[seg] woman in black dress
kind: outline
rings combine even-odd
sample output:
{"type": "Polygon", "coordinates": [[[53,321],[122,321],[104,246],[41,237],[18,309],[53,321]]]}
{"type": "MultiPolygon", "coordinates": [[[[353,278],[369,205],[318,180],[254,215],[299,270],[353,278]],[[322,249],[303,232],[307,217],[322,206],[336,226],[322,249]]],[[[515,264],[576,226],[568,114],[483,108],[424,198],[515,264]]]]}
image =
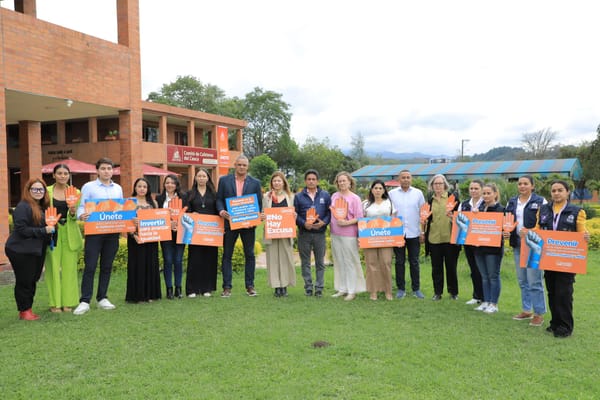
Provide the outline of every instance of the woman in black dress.
{"type": "MultiPolygon", "coordinates": [[[[218,247],[188,244],[188,260],[186,280],[186,293],[188,297],[193,298],[200,294],[209,298],[216,289],[218,254],[218,247]]],[[[194,183],[187,196],[188,212],[193,213],[212,215],[218,215],[216,207],[216,191],[209,172],[205,169],[201,168],[196,173],[194,183]]]]}
{"type": "MultiPolygon", "coordinates": [[[[158,242],[140,243],[136,232],[129,234],[127,239],[128,255],[127,286],[126,297],[126,301],[131,303],[148,302],[161,298],[160,277],[158,254],[158,242]]],[[[150,183],[144,178],[138,178],[135,182],[132,196],[137,199],[137,209],[144,209],[157,208],[156,202],[152,199],[150,191],[150,183]]]]}

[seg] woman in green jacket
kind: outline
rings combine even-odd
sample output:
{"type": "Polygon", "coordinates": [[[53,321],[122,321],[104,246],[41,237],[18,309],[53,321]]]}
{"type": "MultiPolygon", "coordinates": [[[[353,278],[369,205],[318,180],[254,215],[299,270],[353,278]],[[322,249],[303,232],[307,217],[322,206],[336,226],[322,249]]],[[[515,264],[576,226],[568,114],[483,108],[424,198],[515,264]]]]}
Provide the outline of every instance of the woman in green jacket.
{"type": "Polygon", "coordinates": [[[45,263],[45,279],[48,287],[50,311],[56,313],[64,311],[69,313],[73,307],[79,305],[79,291],[77,271],[77,265],[83,245],[82,235],[77,221],[76,212],[79,202],[80,191],[76,188],[77,200],[70,208],[67,204],[67,190],[70,178],[70,168],[64,164],[57,164],[53,170],[54,185],[48,186],[48,192],[50,200],[50,205],[57,209],[57,214],[61,214],[61,218],[56,226],[55,247],[46,252],[45,263]]]}

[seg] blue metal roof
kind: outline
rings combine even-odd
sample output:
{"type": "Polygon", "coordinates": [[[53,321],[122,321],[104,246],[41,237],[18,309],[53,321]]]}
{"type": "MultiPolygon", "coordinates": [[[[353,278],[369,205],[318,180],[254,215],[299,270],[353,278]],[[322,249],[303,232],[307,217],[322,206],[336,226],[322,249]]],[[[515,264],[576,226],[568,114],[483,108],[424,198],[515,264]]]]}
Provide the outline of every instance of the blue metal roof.
{"type": "Polygon", "coordinates": [[[353,178],[370,181],[376,179],[388,180],[396,178],[399,172],[405,169],[411,171],[412,177],[419,177],[426,180],[436,174],[443,174],[447,179],[460,181],[474,178],[487,179],[499,178],[514,179],[526,174],[545,176],[556,174],[565,175],[576,181],[581,179],[583,173],[581,164],[577,158],[568,159],[528,160],[482,162],[463,162],[427,164],[368,165],[352,173],[353,178]]]}

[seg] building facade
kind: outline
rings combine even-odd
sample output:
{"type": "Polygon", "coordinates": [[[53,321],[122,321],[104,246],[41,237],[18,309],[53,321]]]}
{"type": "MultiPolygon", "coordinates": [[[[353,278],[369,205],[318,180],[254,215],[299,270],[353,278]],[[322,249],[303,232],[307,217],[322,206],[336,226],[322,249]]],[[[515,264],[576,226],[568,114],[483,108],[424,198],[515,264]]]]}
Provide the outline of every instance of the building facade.
{"type": "MultiPolygon", "coordinates": [[[[121,174],[117,179],[127,194],[131,192],[133,181],[144,174],[144,164],[181,174],[182,186],[187,189],[192,183],[195,168],[202,166],[212,172],[213,180],[217,179],[220,153],[229,152],[229,160],[233,160],[242,150],[242,130],[247,125],[245,121],[141,100],[140,36],[139,31],[139,0],[115,0],[117,11],[118,42],[114,43],[36,19],[36,0],[14,0],[14,10],[0,8],[0,33],[2,37],[0,52],[0,183],[5,190],[0,197],[0,264],[8,263],[3,248],[9,233],[9,207],[19,201],[22,186],[29,178],[41,176],[42,165],[68,158],[93,164],[101,157],[109,157],[120,166],[121,174]],[[229,141],[227,148],[219,148],[218,131],[227,130],[229,141]]],[[[74,175],[73,184],[79,187],[94,175],[74,175]]],[[[153,189],[158,190],[161,182],[151,177],[153,189]]]]}

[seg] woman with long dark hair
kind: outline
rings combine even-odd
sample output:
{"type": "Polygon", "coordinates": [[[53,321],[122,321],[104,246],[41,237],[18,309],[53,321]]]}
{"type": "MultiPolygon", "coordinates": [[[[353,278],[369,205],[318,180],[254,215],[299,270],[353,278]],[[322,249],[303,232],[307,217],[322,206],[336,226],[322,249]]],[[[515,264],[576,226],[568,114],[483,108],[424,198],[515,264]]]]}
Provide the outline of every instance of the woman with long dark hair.
{"type": "Polygon", "coordinates": [[[19,314],[19,318],[23,320],[36,320],[40,317],[32,312],[32,305],[36,290],[36,284],[40,277],[42,270],[47,247],[55,230],[53,226],[45,225],[45,211],[49,206],[49,198],[46,185],[41,178],[32,178],[25,183],[21,199],[13,213],[13,229],[5,245],[5,252],[12,266],[15,276],[15,283],[14,294],[19,314]]]}
{"type": "MultiPolygon", "coordinates": [[[[139,239],[136,232],[128,235],[127,241],[128,253],[127,287],[126,296],[126,301],[132,303],[149,302],[161,298],[160,277],[158,254],[158,242],[139,243],[139,239]]],[[[134,183],[134,187],[132,195],[137,201],[137,210],[157,208],[157,205],[151,195],[150,188],[150,182],[144,178],[138,178],[134,183]]]]}
{"type": "MultiPolygon", "coordinates": [[[[468,304],[480,304],[483,300],[483,293],[481,273],[480,272],[476,262],[474,252],[475,246],[465,244],[463,247],[465,251],[465,255],[470,269],[470,274],[472,282],[473,290],[472,298],[465,303],[468,304]]],[[[482,195],[483,183],[481,180],[475,179],[469,183],[469,190],[470,198],[460,204],[459,211],[477,212],[483,201],[482,195]]]]}
{"type": "MultiPolygon", "coordinates": [[[[174,221],[171,240],[160,242],[163,256],[163,272],[166,289],[166,297],[170,299],[182,297],[182,280],[183,272],[182,261],[185,248],[185,244],[177,244],[177,238],[176,223],[174,221]],[[173,290],[173,277],[175,282],[175,293],[173,290]]],[[[182,200],[182,205],[185,206],[185,197],[181,189],[180,182],[176,174],[169,174],[164,179],[162,192],[156,196],[156,201],[161,208],[169,208],[169,203],[174,199],[178,198],[182,200]]]]}
{"type": "MultiPolygon", "coordinates": [[[[191,244],[188,247],[188,261],[186,279],[186,295],[191,298],[201,294],[205,297],[210,297],[216,289],[217,273],[218,247],[214,246],[195,245],[191,244]]],[[[196,172],[193,186],[188,194],[188,208],[186,212],[211,215],[218,215],[216,204],[216,191],[208,170],[201,168],[196,172]]]]}
{"type": "MultiPolygon", "coordinates": [[[[55,183],[47,188],[49,197],[50,205],[56,208],[61,217],[56,226],[56,241],[54,249],[46,253],[45,262],[45,280],[48,288],[50,311],[57,313],[64,311],[69,312],[79,304],[79,291],[77,269],[78,262],[83,245],[83,240],[77,220],[76,213],[79,201],[69,207],[67,203],[67,194],[71,173],[69,167],[64,164],[57,164],[53,170],[53,176],[55,183]]],[[[76,194],[81,193],[76,188],[76,194]]]]}

